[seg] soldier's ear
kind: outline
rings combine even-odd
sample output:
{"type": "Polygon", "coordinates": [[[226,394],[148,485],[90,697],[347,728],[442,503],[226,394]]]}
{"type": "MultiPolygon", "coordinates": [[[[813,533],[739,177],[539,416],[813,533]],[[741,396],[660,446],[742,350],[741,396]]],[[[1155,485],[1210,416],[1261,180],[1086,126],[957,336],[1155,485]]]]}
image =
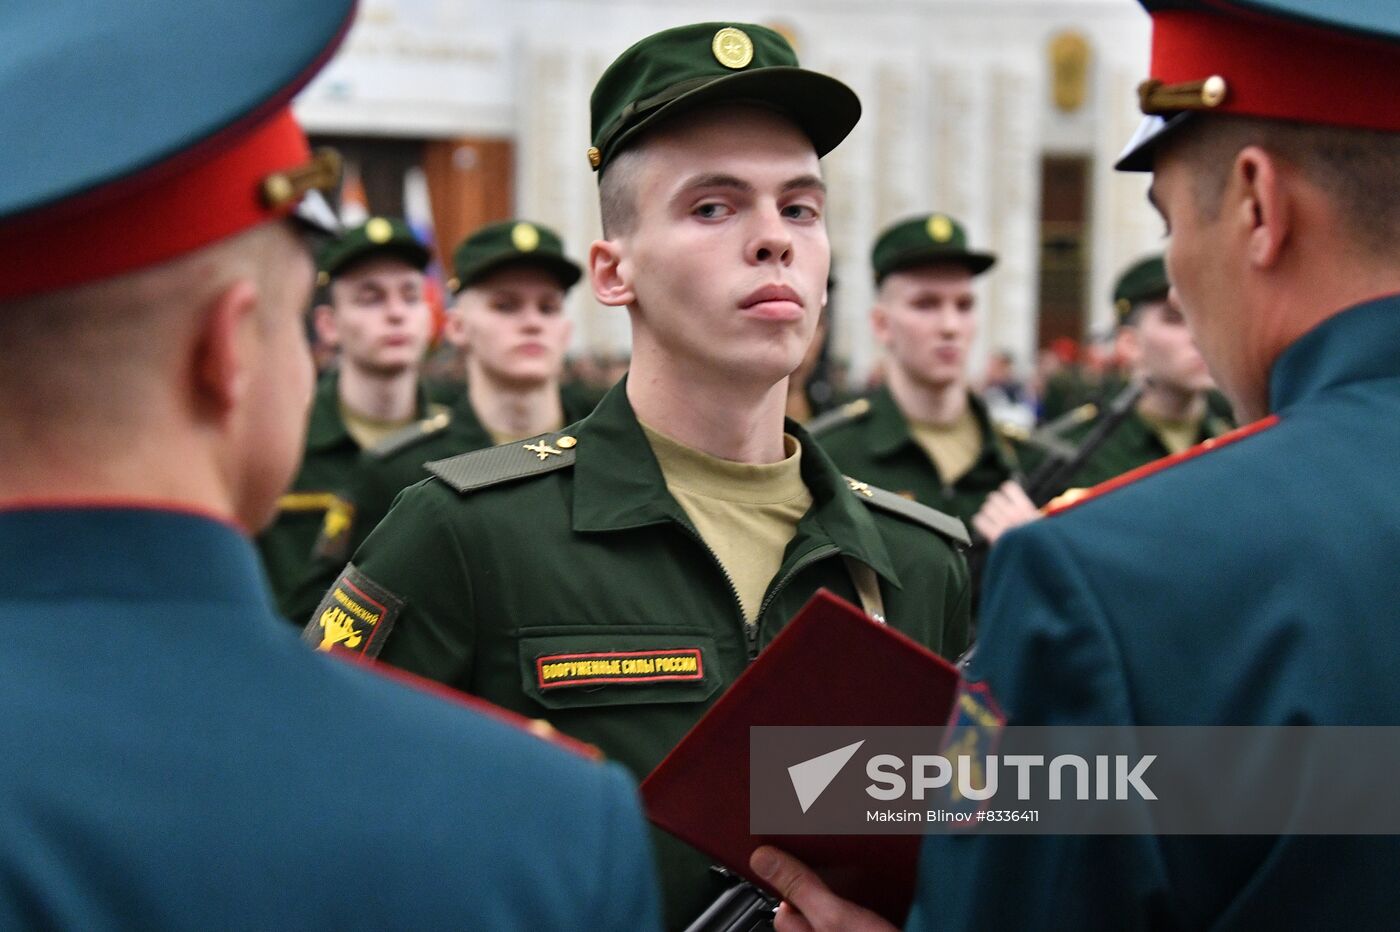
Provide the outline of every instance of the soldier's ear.
{"type": "Polygon", "coordinates": [[[225,419],[247,395],[254,375],[254,362],[261,355],[262,323],[258,318],[260,296],[257,286],[248,278],[239,278],[220,291],[207,303],[193,349],[192,371],[193,387],[200,408],[219,420],[225,419]]]}
{"type": "Polygon", "coordinates": [[[588,260],[590,279],[596,299],[605,306],[625,307],[635,302],[636,295],[630,278],[631,268],[618,241],[598,240],[591,245],[588,260]]]}
{"type": "Polygon", "coordinates": [[[318,341],[322,344],[332,348],[339,348],[338,332],[334,321],[334,308],[328,304],[319,304],[312,309],[312,319],[318,341]]]}
{"type": "Polygon", "coordinates": [[[1141,342],[1137,326],[1125,325],[1118,328],[1115,334],[1115,354],[1131,368],[1137,365],[1141,358],[1141,342]]]}
{"type": "Polygon", "coordinates": [[[873,307],[870,314],[871,324],[876,341],[880,346],[888,348],[889,342],[889,313],[881,303],[876,303],[873,307]]]}

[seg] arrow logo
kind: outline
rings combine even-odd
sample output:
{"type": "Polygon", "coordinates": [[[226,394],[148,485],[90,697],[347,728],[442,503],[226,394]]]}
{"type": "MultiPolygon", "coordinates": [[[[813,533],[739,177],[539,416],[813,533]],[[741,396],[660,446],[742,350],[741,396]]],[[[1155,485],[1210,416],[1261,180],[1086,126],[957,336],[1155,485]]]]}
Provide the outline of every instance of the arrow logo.
{"type": "Polygon", "coordinates": [[[803,813],[808,811],[864,743],[862,740],[789,767],[788,772],[803,813]]]}

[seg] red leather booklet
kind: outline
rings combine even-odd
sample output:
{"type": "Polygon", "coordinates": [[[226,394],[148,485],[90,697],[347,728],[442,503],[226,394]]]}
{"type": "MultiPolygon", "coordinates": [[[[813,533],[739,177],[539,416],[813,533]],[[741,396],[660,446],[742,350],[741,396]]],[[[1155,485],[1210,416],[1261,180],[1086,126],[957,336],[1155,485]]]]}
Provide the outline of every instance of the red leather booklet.
{"type": "Polygon", "coordinates": [[[823,589],[816,594],[640,786],[650,821],[713,858],[715,862],[777,895],[748,868],[749,855],[760,845],[771,844],[790,853],[812,867],[835,892],[902,925],[912,901],[921,835],[750,835],[750,727],[757,726],[941,726],[947,723],[960,676],[949,662],[823,589]]]}

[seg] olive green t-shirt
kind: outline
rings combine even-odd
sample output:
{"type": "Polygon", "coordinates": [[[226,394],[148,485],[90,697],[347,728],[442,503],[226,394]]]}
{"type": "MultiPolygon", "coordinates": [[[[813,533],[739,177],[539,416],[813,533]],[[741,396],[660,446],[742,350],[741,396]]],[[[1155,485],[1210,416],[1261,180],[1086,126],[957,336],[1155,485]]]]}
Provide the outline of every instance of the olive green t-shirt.
{"type": "Polygon", "coordinates": [[[671,495],[683,509],[708,547],[712,550],[732,581],[747,622],[755,621],[767,588],[781,566],[786,547],[794,536],[798,522],[812,506],[812,496],[800,477],[801,444],[790,435],[784,435],[786,458],[777,463],[757,465],[729,461],[697,451],[642,425],[671,495]]]}
{"type": "Polygon", "coordinates": [[[407,418],[392,420],[382,420],[366,417],[352,411],[342,402],[339,407],[340,415],[347,431],[361,449],[370,449],[377,446],[380,442],[418,420],[418,412],[412,411],[407,418]]]}
{"type": "Polygon", "coordinates": [[[1139,414],[1161,441],[1170,454],[1179,453],[1195,445],[1199,438],[1201,427],[1201,418],[1172,420],[1148,416],[1139,410],[1139,414]]]}
{"type": "Polygon", "coordinates": [[[924,449],[936,466],[943,485],[953,485],[971,469],[981,455],[983,443],[981,428],[972,410],[969,406],[958,419],[947,425],[910,422],[910,432],[917,443],[924,449]]]}

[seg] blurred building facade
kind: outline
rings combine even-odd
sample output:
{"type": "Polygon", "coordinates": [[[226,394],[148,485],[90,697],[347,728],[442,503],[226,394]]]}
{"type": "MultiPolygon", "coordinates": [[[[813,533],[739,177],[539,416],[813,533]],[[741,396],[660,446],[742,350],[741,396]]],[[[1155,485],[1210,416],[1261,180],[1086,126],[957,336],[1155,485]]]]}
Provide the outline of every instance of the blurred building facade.
{"type": "MultiPolygon", "coordinates": [[[[314,135],[345,150],[356,168],[348,194],[378,212],[406,213],[433,228],[444,252],[476,225],[519,213],[557,227],[578,257],[599,234],[595,176],[588,167],[589,93],[598,75],[619,52],[646,34],[680,23],[724,19],[765,23],[791,36],[804,65],[836,75],[860,93],[865,114],[850,138],[825,160],[836,279],[834,349],[859,380],[877,363],[865,313],[874,295],[867,254],[878,229],[906,215],[939,209],[964,221],[975,244],[1000,254],[999,265],[979,282],[984,317],[973,368],[998,349],[1009,350],[1025,368],[1039,346],[1109,327],[1111,283],[1124,265],[1160,245],[1161,225],[1145,202],[1146,178],[1114,174],[1111,164],[1137,123],[1135,86],[1146,75],[1150,24],[1134,0],[778,0],[744,3],[671,0],[368,0],[341,54],[299,98],[297,111],[314,135]]],[[[626,352],[626,313],[596,305],[584,287],[571,295],[576,352],[626,352]]]]}

